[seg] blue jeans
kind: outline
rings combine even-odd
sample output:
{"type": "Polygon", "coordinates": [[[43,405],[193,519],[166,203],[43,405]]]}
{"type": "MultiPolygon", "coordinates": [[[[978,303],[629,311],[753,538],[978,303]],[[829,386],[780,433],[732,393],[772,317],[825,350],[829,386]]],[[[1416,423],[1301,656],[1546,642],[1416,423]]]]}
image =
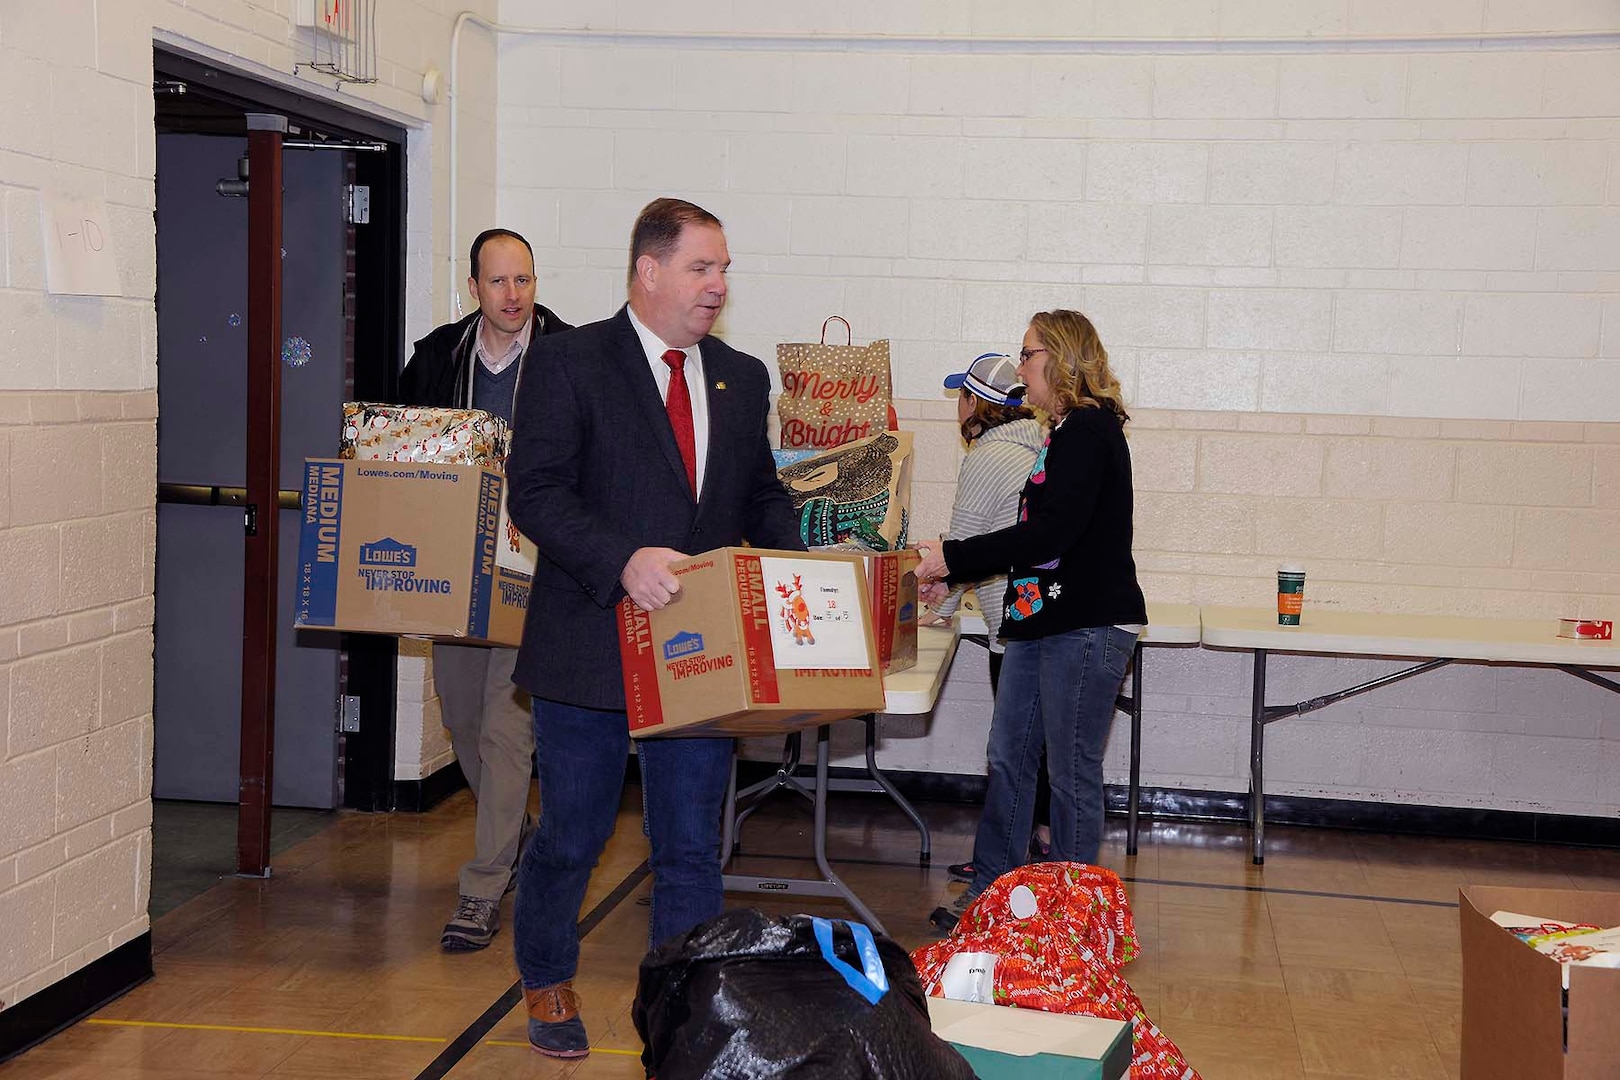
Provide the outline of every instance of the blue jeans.
{"type": "Polygon", "coordinates": [[[1001,669],[988,746],[989,780],[984,808],[974,842],[972,894],[982,892],[996,878],[1024,862],[1033,825],[1036,781],[1044,745],[1051,784],[1052,858],[1095,864],[1100,848],[1103,819],[1102,763],[1118,691],[1132,656],[1136,635],[1112,626],[1081,629],[1034,640],[1008,642],[1001,669]]]}
{"type": "MultiPolygon", "coordinates": [[[[592,870],[615,826],[624,784],[630,741],[625,713],[595,710],[535,698],[532,704],[541,807],[540,821],[520,865],[514,912],[514,948],[521,981],[530,990],[552,985],[575,977],[579,952],[577,922],[592,870]]],[[[641,768],[645,828],[650,840],[653,879],[650,943],[661,944],[721,912],[724,906],[719,843],[725,785],[729,783],[733,740],[721,738],[675,738],[640,741],[636,745],[641,768]]]]}

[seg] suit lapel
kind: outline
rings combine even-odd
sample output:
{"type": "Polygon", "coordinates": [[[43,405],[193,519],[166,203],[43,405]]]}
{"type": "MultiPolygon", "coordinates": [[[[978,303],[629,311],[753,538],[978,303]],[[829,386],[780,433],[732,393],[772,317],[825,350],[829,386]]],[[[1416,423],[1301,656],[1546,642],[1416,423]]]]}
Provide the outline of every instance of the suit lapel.
{"type": "MultiPolygon", "coordinates": [[[[621,366],[622,385],[627,387],[670,468],[677,474],[688,497],[692,498],[685,465],[675,440],[665,403],[660,395],[639,337],[630,322],[627,309],[622,308],[614,320],[614,330],[617,339],[613,354],[621,366]]],[[[713,422],[711,411],[711,447],[713,422]]]]}

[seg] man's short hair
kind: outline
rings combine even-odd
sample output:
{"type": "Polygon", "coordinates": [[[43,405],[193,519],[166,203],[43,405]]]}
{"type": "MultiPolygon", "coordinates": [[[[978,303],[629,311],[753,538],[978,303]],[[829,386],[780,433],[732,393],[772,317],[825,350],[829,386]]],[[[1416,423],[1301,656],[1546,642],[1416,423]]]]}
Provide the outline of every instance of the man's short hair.
{"type": "Polygon", "coordinates": [[[634,282],[637,260],[645,254],[661,262],[676,246],[686,225],[704,225],[722,228],[722,223],[714,214],[688,201],[668,197],[655,200],[642,209],[635,222],[632,231],[627,282],[634,282]]]}
{"type": "Polygon", "coordinates": [[[514,231],[502,228],[492,228],[481,232],[472,243],[470,251],[470,275],[476,281],[479,277],[481,248],[490,240],[501,237],[517,240],[527,249],[533,263],[533,249],[527,240],[521,235],[514,231]]]}

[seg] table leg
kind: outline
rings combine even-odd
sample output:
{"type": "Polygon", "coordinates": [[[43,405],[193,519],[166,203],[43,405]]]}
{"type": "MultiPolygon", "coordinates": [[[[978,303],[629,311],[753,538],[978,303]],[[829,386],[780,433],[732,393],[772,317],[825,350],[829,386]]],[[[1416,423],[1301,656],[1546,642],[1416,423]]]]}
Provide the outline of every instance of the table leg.
{"type": "Polygon", "coordinates": [[[910,818],[920,835],[919,866],[929,866],[931,861],[931,840],[929,828],[918,812],[899,790],[882,774],[875,762],[875,735],[876,715],[869,714],[864,717],[865,729],[865,756],[867,771],[873,782],[910,818]]]}
{"type": "Polygon", "coordinates": [[[1252,836],[1252,860],[1254,865],[1264,865],[1264,758],[1266,651],[1258,648],[1254,654],[1253,682],[1251,716],[1250,793],[1250,813],[1252,836]]]}
{"type": "Polygon", "coordinates": [[[721,862],[722,868],[733,856],[733,847],[736,828],[736,783],[738,767],[738,753],[735,747],[731,756],[730,773],[724,802],[722,822],[721,862]]]}
{"type": "Polygon", "coordinates": [[[868,927],[880,933],[885,932],[879,920],[841,880],[831,867],[827,857],[826,848],[830,726],[824,725],[817,729],[817,748],[813,837],[815,861],[824,881],[832,885],[861,917],[868,927]]]}
{"type": "Polygon", "coordinates": [[[1132,690],[1130,714],[1131,726],[1130,749],[1130,770],[1128,790],[1127,833],[1126,855],[1131,856],[1137,855],[1138,845],[1140,782],[1140,753],[1143,699],[1142,682],[1142,666],[1144,651],[1142,644],[1138,642],[1134,650],[1132,666],[1132,690]]]}

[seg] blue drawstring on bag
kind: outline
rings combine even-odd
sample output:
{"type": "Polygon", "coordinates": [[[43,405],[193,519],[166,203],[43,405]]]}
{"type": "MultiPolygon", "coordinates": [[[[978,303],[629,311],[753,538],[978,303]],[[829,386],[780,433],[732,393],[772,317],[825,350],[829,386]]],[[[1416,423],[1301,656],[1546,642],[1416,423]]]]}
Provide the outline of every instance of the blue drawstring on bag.
{"type": "Polygon", "coordinates": [[[870,930],[863,924],[856,922],[846,922],[854,939],[865,970],[861,971],[835,955],[833,940],[833,922],[824,918],[812,917],[813,932],[823,957],[843,978],[854,989],[870,1004],[876,1004],[889,989],[887,977],[870,930]]]}

